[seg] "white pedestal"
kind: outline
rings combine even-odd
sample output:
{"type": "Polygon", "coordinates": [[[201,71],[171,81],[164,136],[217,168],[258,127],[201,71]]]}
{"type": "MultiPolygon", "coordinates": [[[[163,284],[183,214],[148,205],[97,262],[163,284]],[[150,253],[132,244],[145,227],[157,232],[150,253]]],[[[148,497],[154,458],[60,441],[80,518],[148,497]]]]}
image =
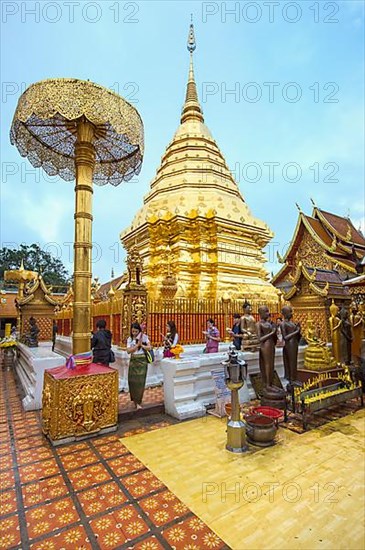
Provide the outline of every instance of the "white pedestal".
{"type": "Polygon", "coordinates": [[[34,410],[42,409],[42,395],[44,371],[47,369],[62,366],[65,362],[64,358],[51,351],[52,346],[52,342],[41,342],[38,347],[32,348],[20,343],[17,344],[17,358],[15,364],[16,371],[22,385],[25,396],[22,401],[23,407],[25,411],[34,410]]]}
{"type": "MultiPolygon", "coordinates": [[[[202,354],[204,346],[184,346],[185,352],[179,360],[171,359],[165,359],[161,362],[164,380],[164,397],[166,413],[180,420],[200,417],[206,415],[206,406],[215,404],[216,399],[211,371],[223,369],[222,362],[227,359],[228,345],[222,344],[220,353],[202,354]]],[[[248,373],[247,380],[239,393],[241,402],[247,402],[256,397],[248,375],[259,372],[259,352],[240,352],[240,356],[248,363],[248,373]]],[[[285,388],[284,370],[282,354],[282,348],[277,348],[275,356],[275,368],[285,388]]],[[[298,356],[298,368],[302,368],[304,348],[300,348],[298,356]]]]}

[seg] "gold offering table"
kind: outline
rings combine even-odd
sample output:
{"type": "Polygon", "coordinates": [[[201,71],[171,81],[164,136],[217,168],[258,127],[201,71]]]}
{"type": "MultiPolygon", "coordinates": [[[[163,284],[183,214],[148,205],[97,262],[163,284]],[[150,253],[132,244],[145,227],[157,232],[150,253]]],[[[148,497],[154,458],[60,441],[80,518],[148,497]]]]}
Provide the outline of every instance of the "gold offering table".
{"type": "Polygon", "coordinates": [[[326,369],[321,368],[317,370],[311,369],[297,369],[297,375],[298,381],[304,384],[315,378],[316,378],[323,374],[328,376],[328,379],[325,375],[320,383],[320,387],[325,386],[331,383],[329,380],[332,379],[337,378],[339,374],[344,374],[344,368],[338,367],[329,367],[326,369]]]}
{"type": "Polygon", "coordinates": [[[91,363],[71,370],[65,366],[45,370],[44,385],[42,399],[42,407],[43,433],[56,445],[116,430],[118,417],[118,371],[105,365],[91,363]]]}

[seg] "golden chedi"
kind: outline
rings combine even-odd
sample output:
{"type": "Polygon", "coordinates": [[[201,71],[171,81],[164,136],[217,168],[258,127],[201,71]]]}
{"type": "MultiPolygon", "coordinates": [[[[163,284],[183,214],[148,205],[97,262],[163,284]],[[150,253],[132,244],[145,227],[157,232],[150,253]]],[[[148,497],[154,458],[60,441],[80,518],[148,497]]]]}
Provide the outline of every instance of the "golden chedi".
{"type": "Polygon", "coordinates": [[[128,252],[135,245],[143,262],[143,281],[151,298],[160,299],[165,285],[164,280],[167,275],[175,277],[177,286],[175,297],[208,298],[217,299],[227,295],[231,298],[253,295],[266,301],[277,301],[277,292],[268,281],[268,275],[264,267],[265,259],[263,249],[274,236],[266,224],[252,215],[236,184],[221,152],[205,123],[198,97],[193,65],[193,52],[196,48],[193,25],[191,25],[188,42],[190,54],[190,67],[185,101],[182,112],[180,125],[166,150],[142,207],[136,214],[130,227],[121,233],[121,241],[128,252]],[[172,270],[168,275],[169,264],[172,270]]]}
{"type": "Polygon", "coordinates": [[[307,322],[307,328],[305,334],[305,338],[308,342],[308,346],[304,352],[304,369],[317,371],[329,369],[335,367],[335,362],[325,342],[320,340],[317,335],[313,321],[310,317],[307,322]]]}

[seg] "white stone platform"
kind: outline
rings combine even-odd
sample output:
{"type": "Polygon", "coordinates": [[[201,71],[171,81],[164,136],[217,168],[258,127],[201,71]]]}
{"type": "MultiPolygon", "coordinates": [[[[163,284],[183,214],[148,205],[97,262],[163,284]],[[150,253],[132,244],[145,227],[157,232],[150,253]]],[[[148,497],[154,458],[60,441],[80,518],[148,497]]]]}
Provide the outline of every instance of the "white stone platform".
{"type": "MultiPolygon", "coordinates": [[[[184,352],[179,360],[162,358],[162,348],[155,349],[155,362],[149,365],[146,383],[146,388],[164,384],[164,400],[166,413],[180,420],[200,417],[206,415],[206,407],[215,404],[216,400],[214,382],[212,376],[212,370],[223,370],[222,362],[227,359],[228,344],[222,343],[218,353],[203,354],[204,344],[184,346],[184,352]]],[[[22,402],[25,410],[41,409],[41,400],[44,370],[65,364],[65,358],[71,354],[72,341],[70,337],[59,336],[56,341],[55,354],[51,350],[51,342],[43,343],[37,348],[29,348],[22,344],[18,345],[19,352],[16,364],[16,369],[26,395],[22,402]]],[[[240,352],[240,356],[248,363],[248,374],[246,383],[240,391],[240,402],[249,402],[255,395],[248,375],[259,372],[258,352],[240,352]]],[[[119,391],[128,392],[128,373],[129,357],[127,351],[112,347],[117,361],[109,366],[119,370],[119,391]]],[[[275,368],[280,378],[285,386],[282,348],[277,348],[275,358],[275,368]]],[[[298,357],[298,368],[303,368],[304,347],[300,347],[298,357]]]]}
{"type": "MultiPolygon", "coordinates": [[[[164,359],[161,364],[164,377],[164,391],[165,411],[170,415],[181,420],[200,417],[206,415],[206,406],[215,404],[216,400],[214,382],[211,374],[212,370],[223,370],[222,361],[227,359],[228,344],[220,344],[220,353],[202,354],[204,346],[185,346],[185,351],[180,360],[170,359],[164,359]]],[[[240,392],[240,402],[248,402],[256,396],[250,381],[249,374],[259,373],[259,352],[240,352],[240,357],[248,363],[248,373],[247,380],[240,392]]],[[[275,356],[275,369],[285,388],[284,370],[282,348],[277,348],[275,356]]],[[[298,368],[302,368],[304,360],[304,347],[300,347],[298,355],[298,368]]]]}
{"type": "Polygon", "coordinates": [[[47,369],[65,365],[65,359],[56,353],[52,352],[52,342],[41,342],[38,347],[32,348],[20,343],[17,344],[17,357],[15,363],[15,369],[22,385],[25,396],[22,401],[23,406],[26,411],[33,410],[37,410],[42,408],[42,395],[44,371],[47,369]]]}

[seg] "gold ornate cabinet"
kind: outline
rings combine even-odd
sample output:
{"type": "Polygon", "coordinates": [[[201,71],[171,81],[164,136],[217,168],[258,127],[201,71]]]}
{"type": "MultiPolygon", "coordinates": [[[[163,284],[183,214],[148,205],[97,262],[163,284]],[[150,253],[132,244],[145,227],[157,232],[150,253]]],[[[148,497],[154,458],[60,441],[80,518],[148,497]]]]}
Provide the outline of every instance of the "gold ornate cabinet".
{"type": "Polygon", "coordinates": [[[60,444],[69,441],[117,429],[118,411],[118,371],[110,367],[98,364],[90,364],[84,367],[72,370],[65,367],[59,367],[45,371],[42,401],[42,412],[43,432],[55,444],[60,444]]]}

